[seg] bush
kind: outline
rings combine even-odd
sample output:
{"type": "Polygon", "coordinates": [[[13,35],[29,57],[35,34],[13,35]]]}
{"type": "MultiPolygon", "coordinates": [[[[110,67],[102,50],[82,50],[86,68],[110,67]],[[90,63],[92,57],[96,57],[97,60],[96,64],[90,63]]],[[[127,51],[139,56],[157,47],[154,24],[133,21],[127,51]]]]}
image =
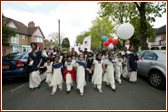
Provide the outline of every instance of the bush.
{"type": "Polygon", "coordinates": [[[69,48],[62,48],[62,51],[69,51],[71,49],[69,48]]]}

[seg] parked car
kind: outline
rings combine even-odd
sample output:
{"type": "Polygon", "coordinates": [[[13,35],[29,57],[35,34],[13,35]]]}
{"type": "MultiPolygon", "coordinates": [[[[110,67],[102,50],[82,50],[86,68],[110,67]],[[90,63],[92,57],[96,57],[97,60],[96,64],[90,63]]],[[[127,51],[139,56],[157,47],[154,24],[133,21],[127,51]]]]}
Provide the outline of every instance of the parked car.
{"type": "Polygon", "coordinates": [[[2,78],[5,79],[16,77],[23,77],[28,78],[29,74],[27,70],[28,56],[28,52],[23,52],[19,53],[12,53],[2,56],[2,78]]]}
{"type": "Polygon", "coordinates": [[[144,76],[148,77],[149,79],[150,84],[154,87],[159,88],[165,88],[166,86],[166,52],[161,50],[145,50],[137,53],[138,55],[142,60],[138,60],[137,63],[137,73],[144,76]]]}

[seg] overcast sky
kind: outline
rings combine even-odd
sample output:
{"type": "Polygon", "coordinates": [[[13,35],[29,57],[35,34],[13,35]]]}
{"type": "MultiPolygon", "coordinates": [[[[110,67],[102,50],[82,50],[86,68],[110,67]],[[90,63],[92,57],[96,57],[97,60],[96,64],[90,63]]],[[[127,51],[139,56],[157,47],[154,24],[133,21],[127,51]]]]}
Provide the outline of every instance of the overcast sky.
{"type": "MultiPolygon", "coordinates": [[[[78,35],[82,33],[80,32],[88,31],[88,29],[92,26],[91,21],[97,17],[95,16],[98,16],[97,12],[99,11],[99,7],[98,2],[55,2],[51,1],[53,2],[2,2],[2,11],[6,17],[8,17],[14,19],[23,23],[28,26],[29,21],[34,21],[35,25],[36,26],[40,26],[46,38],[48,39],[48,35],[53,32],[58,32],[58,19],[60,19],[61,23],[60,22],[61,33],[65,33],[65,37],[68,37],[70,41],[70,44],[73,45],[76,39],[77,34],[78,35]]],[[[151,23],[154,25],[154,28],[158,28],[166,24],[167,20],[166,14],[162,14],[162,18],[156,18],[156,19],[155,23],[151,23]]]]}

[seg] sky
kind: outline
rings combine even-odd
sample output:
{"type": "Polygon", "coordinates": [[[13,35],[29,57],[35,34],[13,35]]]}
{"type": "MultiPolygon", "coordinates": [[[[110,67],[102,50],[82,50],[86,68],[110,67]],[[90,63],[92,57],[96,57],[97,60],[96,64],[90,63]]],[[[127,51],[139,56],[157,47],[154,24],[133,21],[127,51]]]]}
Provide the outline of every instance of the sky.
{"type": "MultiPolygon", "coordinates": [[[[9,2],[5,1],[7,2],[1,2],[2,6],[1,8],[2,12],[5,16],[21,22],[27,26],[30,21],[34,21],[35,25],[36,26],[40,26],[41,29],[46,39],[51,39],[47,37],[49,36],[48,35],[53,32],[58,32],[58,19],[60,19],[60,30],[61,34],[64,34],[64,37],[68,37],[70,41],[70,44],[72,47],[75,42],[77,35],[78,35],[85,31],[88,31],[89,29],[92,25],[91,21],[98,17],[99,6],[98,2],[86,2],[80,1],[76,2],[39,2],[41,1],[35,2],[9,2]]],[[[167,20],[167,18],[166,14],[163,14],[161,19],[157,17],[155,22],[151,24],[154,25],[154,28],[158,28],[166,24],[167,20]]]]}

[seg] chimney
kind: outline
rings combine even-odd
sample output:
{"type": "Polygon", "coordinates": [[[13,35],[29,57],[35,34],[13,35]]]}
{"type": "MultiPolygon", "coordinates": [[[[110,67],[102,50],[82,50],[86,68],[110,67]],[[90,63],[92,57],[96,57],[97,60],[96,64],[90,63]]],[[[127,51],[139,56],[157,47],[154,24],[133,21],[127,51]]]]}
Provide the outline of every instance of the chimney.
{"type": "Polygon", "coordinates": [[[28,27],[35,27],[35,25],[34,21],[30,21],[28,24],[28,27]]]}
{"type": "Polygon", "coordinates": [[[52,42],[52,39],[49,41],[52,42]]]}

